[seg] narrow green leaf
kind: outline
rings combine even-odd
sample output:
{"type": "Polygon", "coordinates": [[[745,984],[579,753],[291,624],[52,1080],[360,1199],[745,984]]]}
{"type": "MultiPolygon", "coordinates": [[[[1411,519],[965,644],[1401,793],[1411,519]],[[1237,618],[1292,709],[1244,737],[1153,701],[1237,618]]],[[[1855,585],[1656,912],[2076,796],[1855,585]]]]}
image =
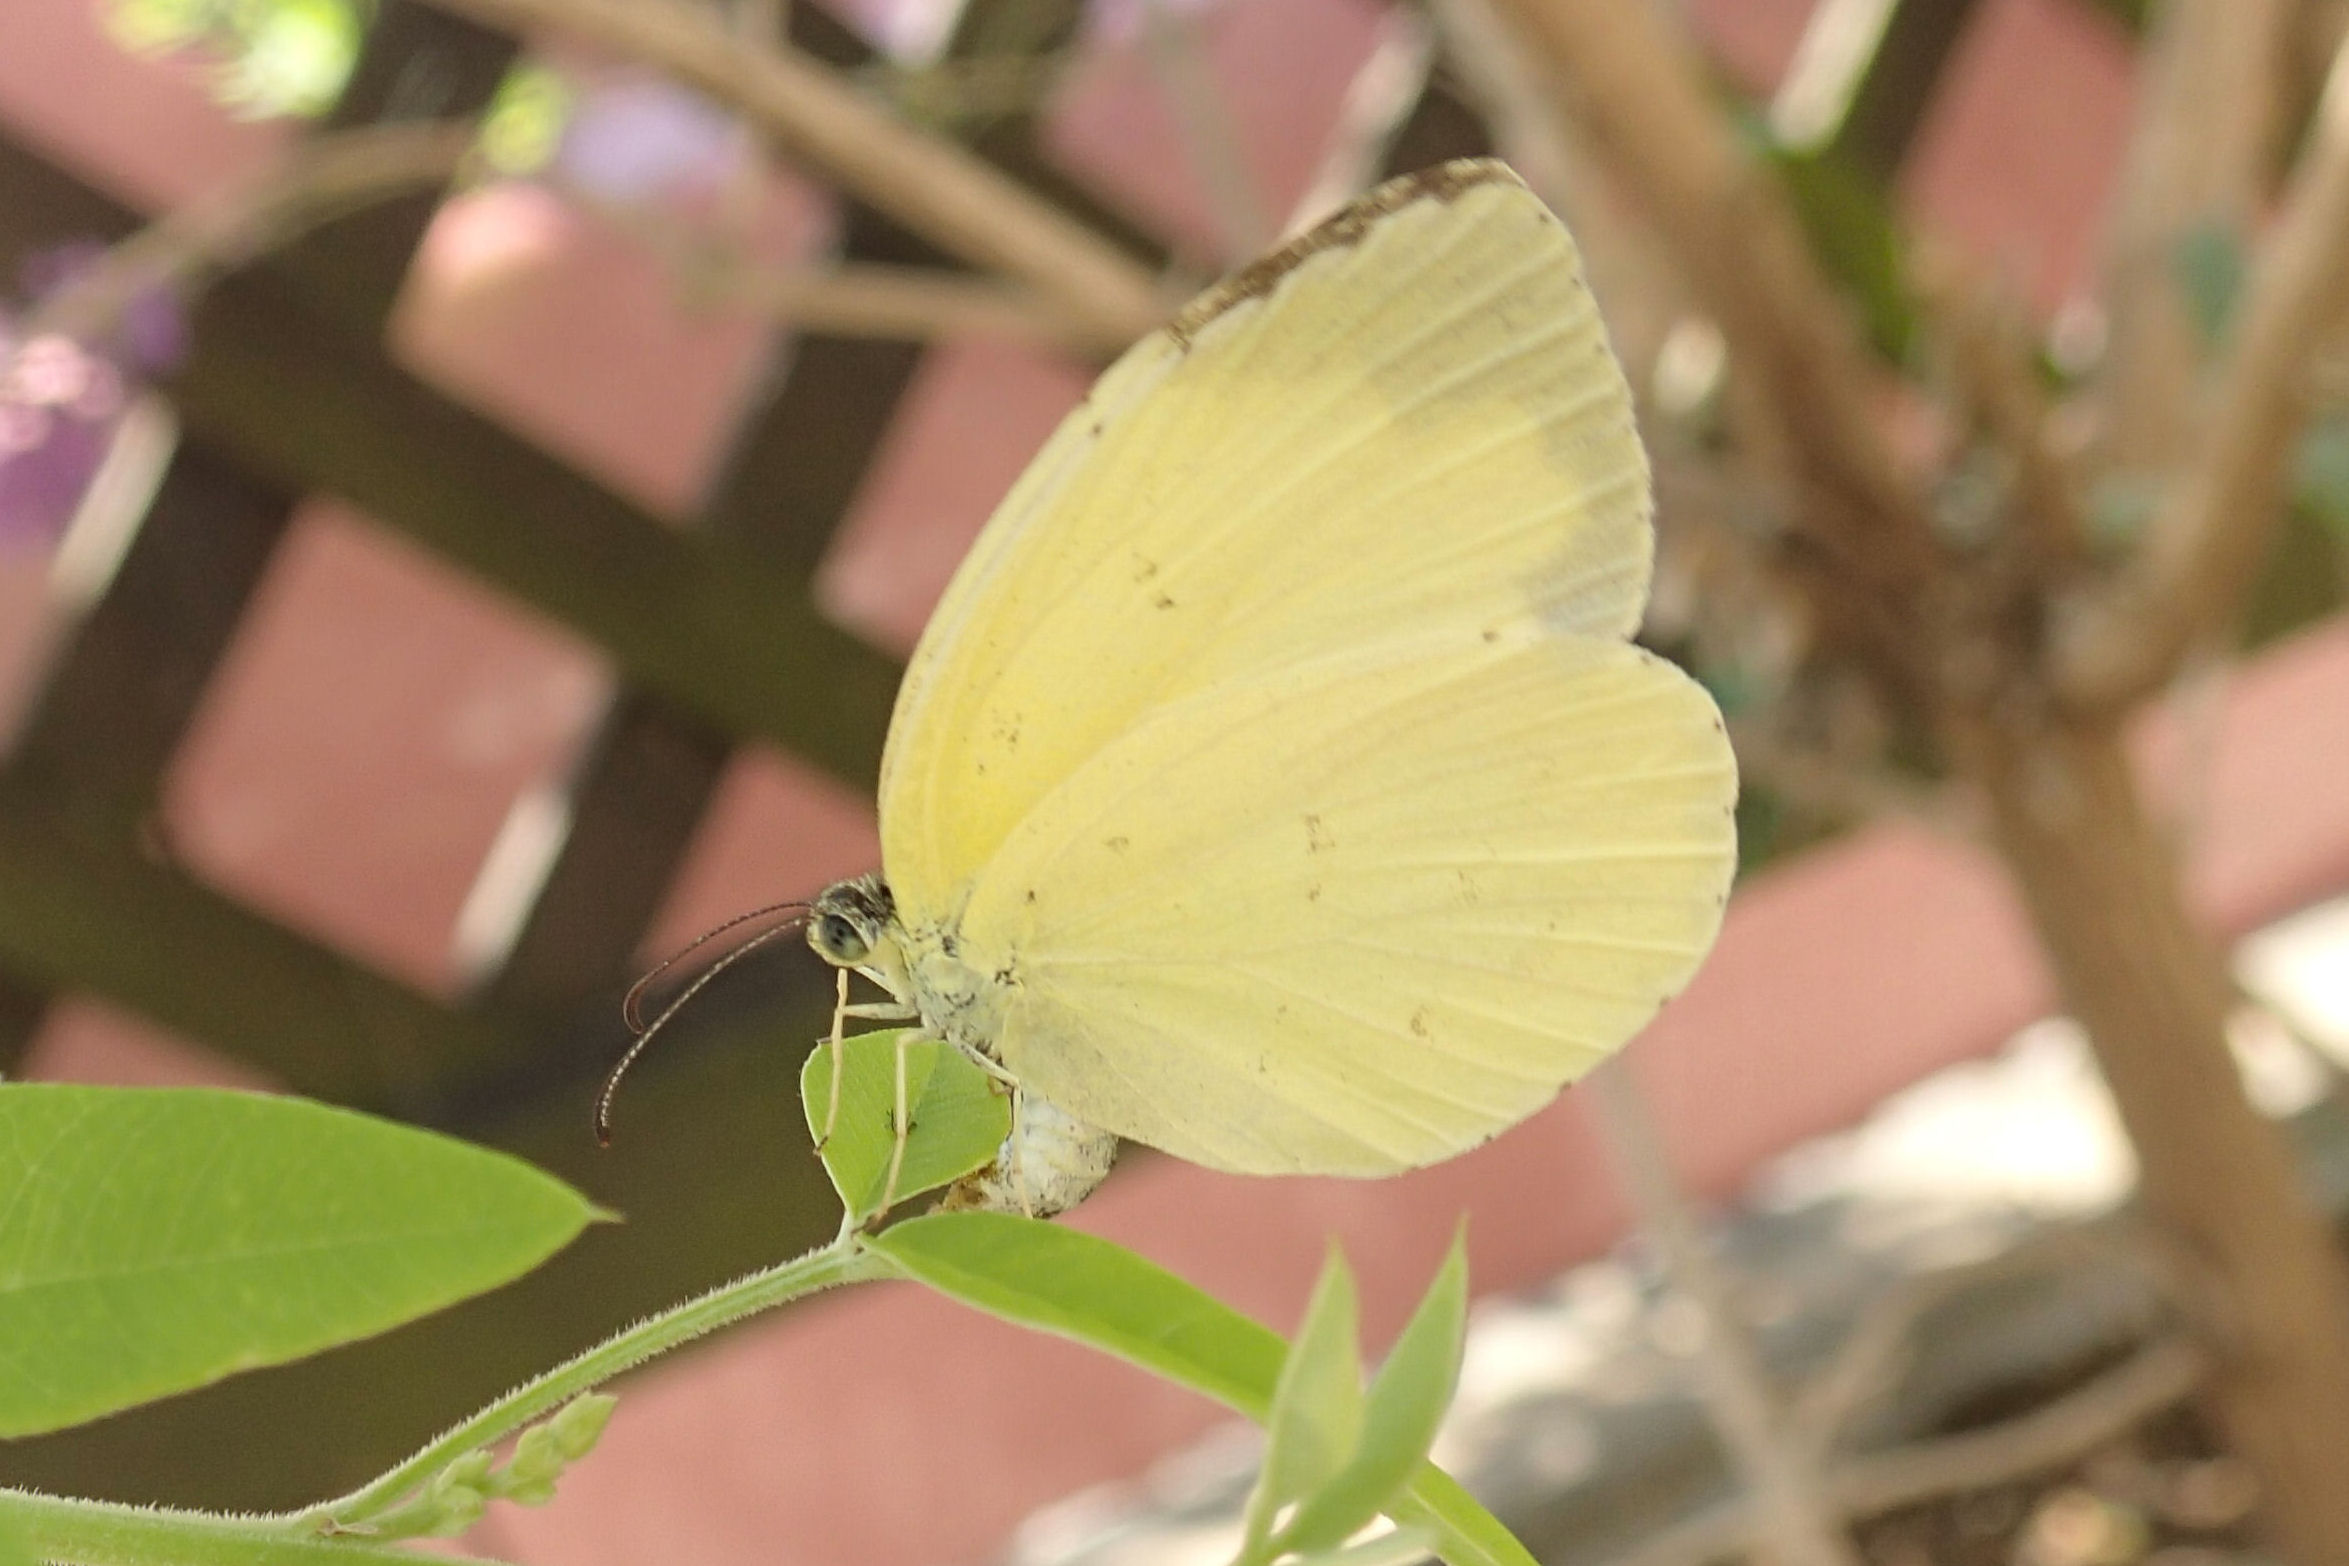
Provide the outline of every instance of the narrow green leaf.
{"type": "Polygon", "coordinates": [[[880,1208],[896,1143],[896,1045],[903,1038],[910,1127],[894,1200],[901,1202],[958,1178],[991,1161],[1010,1129],[1010,1100],[982,1070],[954,1047],[933,1039],[910,1038],[911,1030],[893,1029],[857,1035],[842,1042],[846,1064],[837,1111],[827,1138],[833,1052],[828,1044],[812,1052],[802,1072],[803,1107],[827,1171],[854,1221],[861,1222],[880,1208]]]}
{"type": "Polygon", "coordinates": [[[1457,1383],[1466,1326],[1467,1274],[1464,1231],[1457,1234],[1443,1264],[1373,1382],[1363,1411],[1360,1444],[1343,1471],[1305,1500],[1275,1543],[1291,1551],[1307,1552],[1334,1549],[1390,1506],[1393,1496],[1424,1463],[1457,1383]]]}
{"type": "MultiPolygon", "coordinates": [[[[1001,1319],[1082,1342],[1178,1382],[1260,1423],[1268,1414],[1286,1352],[1281,1337],[1165,1270],[1106,1240],[1017,1215],[972,1212],[930,1215],[904,1222],[864,1242],[913,1279],[1001,1319]]],[[[1450,1566],[1536,1566],[1531,1554],[1452,1478],[1424,1462],[1388,1510],[1398,1524],[1428,1526],[1450,1566]]]]}
{"type": "Polygon", "coordinates": [[[1438,1544],[1430,1530],[1421,1527],[1403,1528],[1399,1527],[1374,1538],[1328,1551],[1295,1558],[1289,1566],[1414,1566],[1437,1552],[1438,1544]]]}
{"type": "Polygon", "coordinates": [[[1245,1515],[1243,1557],[1266,1539],[1278,1510],[1314,1491],[1347,1466],[1361,1434],[1364,1394],[1359,1360],[1357,1291],[1343,1255],[1333,1240],[1301,1324],[1285,1358],[1266,1425],[1267,1439],[1263,1464],[1245,1515]]]}
{"type": "Polygon", "coordinates": [[[303,1100],[205,1089],[125,1089],[42,1084],[0,1084],[0,1437],[44,1432],[380,1332],[516,1278],[574,1237],[596,1213],[578,1193],[516,1159],[436,1135],[303,1100]]]}
{"type": "Polygon", "coordinates": [[[1283,1339],[1176,1276],[1113,1243],[1075,1230],[1010,1214],[969,1212],[929,1215],[903,1222],[865,1242],[923,1284],[1009,1322],[1075,1339],[1178,1381],[1260,1422],[1266,1417],[1285,1352],[1283,1339]]]}
{"type": "Polygon", "coordinates": [[[1422,1464],[1403,1493],[1390,1502],[1386,1514],[1401,1527],[1425,1527],[1437,1534],[1439,1554],[1453,1566],[1534,1566],[1534,1558],[1508,1529],[1444,1470],[1431,1463],[1422,1464]]]}

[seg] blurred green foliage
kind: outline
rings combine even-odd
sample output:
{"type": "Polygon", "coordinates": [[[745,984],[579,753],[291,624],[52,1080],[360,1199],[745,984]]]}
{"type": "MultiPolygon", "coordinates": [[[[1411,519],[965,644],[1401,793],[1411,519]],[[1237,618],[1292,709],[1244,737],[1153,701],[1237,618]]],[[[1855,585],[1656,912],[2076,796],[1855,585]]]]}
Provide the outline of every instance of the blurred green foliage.
{"type": "Polygon", "coordinates": [[[482,117],[481,152],[493,169],[504,176],[521,176],[539,172],[553,162],[578,99],[577,91],[563,75],[543,65],[525,59],[510,70],[482,117]]]}
{"type": "Polygon", "coordinates": [[[1854,301],[1871,347],[1888,362],[1905,363],[1914,344],[1919,311],[1905,265],[1906,243],[1893,214],[1890,191],[1834,146],[1800,151],[1766,138],[1756,145],[1761,156],[1779,173],[1814,249],[1832,280],[1854,301]]]}
{"type": "Polygon", "coordinates": [[[106,19],[115,36],[131,49],[156,53],[196,52],[215,60],[215,94],[241,115],[253,118],[317,115],[332,105],[348,75],[373,12],[372,0],[109,0],[106,19]]]}
{"type": "Polygon", "coordinates": [[[2247,262],[2240,232],[2231,224],[2214,218],[2195,224],[2179,237],[2171,254],[2171,267],[2189,316],[2200,333],[2206,352],[2224,342],[2246,279],[2247,262]]]}

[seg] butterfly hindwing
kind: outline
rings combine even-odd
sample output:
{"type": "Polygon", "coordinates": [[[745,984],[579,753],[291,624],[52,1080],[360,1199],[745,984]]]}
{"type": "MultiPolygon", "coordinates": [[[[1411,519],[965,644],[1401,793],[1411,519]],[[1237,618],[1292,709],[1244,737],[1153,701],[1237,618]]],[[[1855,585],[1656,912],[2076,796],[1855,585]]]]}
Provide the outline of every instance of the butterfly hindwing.
{"type": "Polygon", "coordinates": [[[1505,634],[1407,639],[1227,685],[1163,710],[1092,758],[1024,820],[980,879],[961,928],[970,961],[1007,976],[1010,997],[998,1045],[1005,1064],[1028,1089],[1080,1118],[1209,1166],[1245,1172],[1385,1173],[1447,1157],[1522,1119],[1638,1028],[1684,982],[1713,938],[1734,858],[1732,758],[1708,697],[1679,670],[1622,642],[1558,635],[1523,621],[1505,634]]]}

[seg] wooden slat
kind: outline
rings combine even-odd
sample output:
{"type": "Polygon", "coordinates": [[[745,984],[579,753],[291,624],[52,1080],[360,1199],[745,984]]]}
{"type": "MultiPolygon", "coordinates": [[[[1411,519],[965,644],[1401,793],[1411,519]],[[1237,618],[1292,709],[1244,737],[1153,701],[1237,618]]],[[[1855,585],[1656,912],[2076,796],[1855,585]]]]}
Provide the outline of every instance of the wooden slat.
{"type": "Polygon", "coordinates": [[[1415,171],[1457,158],[1487,156],[1494,151],[1491,133],[1476,110],[1440,77],[1433,78],[1392,140],[1386,152],[1384,173],[1392,175],[1415,171]]]}
{"type": "MultiPolygon", "coordinates": [[[[153,807],[161,776],[287,525],[296,497],[291,489],[256,479],[196,442],[173,455],[130,547],[98,600],[70,626],[3,764],[11,791],[71,810],[83,823],[104,822],[127,849],[153,807]]],[[[510,44],[472,25],[404,0],[392,0],[371,31],[330,123],[338,127],[388,119],[468,112],[487,101],[512,54],[510,44]]],[[[278,262],[356,330],[378,331],[436,201],[422,194],[329,224],[280,257],[278,262]]],[[[51,207],[0,202],[0,252],[24,253],[63,240],[118,236],[132,226],[130,213],[70,196],[51,207]]]]}
{"type": "Polygon", "coordinates": [[[184,418],[256,470],[290,487],[331,492],[602,647],[627,676],[737,735],[768,739],[858,786],[870,786],[898,673],[892,661],[819,617],[802,584],[739,543],[673,530],[486,418],[434,390],[396,365],[373,343],[351,340],[265,272],[223,283],[196,310],[197,354],[173,388],[184,418]]]}
{"type": "Polygon", "coordinates": [[[189,1037],[211,1042],[297,1091],[328,1100],[429,1118],[433,1099],[510,1050],[492,1023],[449,1010],[143,857],[111,832],[95,836],[38,800],[0,792],[0,969],[48,993],[88,992],[121,1004],[189,1037]]]}
{"type": "MultiPolygon", "coordinates": [[[[195,353],[172,389],[188,426],[284,490],[333,492],[604,647],[641,682],[739,734],[770,739],[851,780],[869,783],[897,673],[889,660],[819,618],[796,582],[738,546],[685,537],[398,367],[383,350],[312,308],[297,289],[265,269],[220,283],[195,309],[195,353]]],[[[0,137],[0,211],[15,214],[15,231],[61,238],[124,232],[129,216],[105,198],[0,137]]]]}
{"type": "Polygon", "coordinates": [[[1865,60],[1829,152],[1877,181],[1888,183],[1897,173],[1930,107],[1944,69],[1977,10],[1980,0],[1899,0],[1874,52],[1865,60]]]}
{"type": "Polygon", "coordinates": [[[173,454],[147,520],[141,525],[108,589],[73,628],[6,760],[9,787],[71,810],[84,823],[105,823],[127,843],[154,806],[158,781],[196,710],[211,672],[228,643],[287,523],[291,503],[282,490],[256,480],[200,442],[182,442],[173,454]]]}
{"type": "MultiPolygon", "coordinates": [[[[599,990],[615,985],[635,955],[724,770],[731,748],[718,732],[646,692],[619,692],[565,787],[567,833],[527,907],[516,907],[503,961],[480,993],[492,1001],[540,1010],[574,1009],[599,990]]],[[[742,420],[701,511],[698,527],[707,535],[739,541],[801,584],[810,581],[847,514],[926,349],[915,343],[805,335],[778,341],[767,379],[742,420]]],[[[852,263],[946,267],[950,259],[872,210],[853,204],[844,212],[841,258],[852,263]]],[[[791,12],[795,44],[837,65],[866,64],[863,45],[819,8],[801,5],[791,12]]],[[[1029,124],[1021,119],[990,128],[998,159],[1024,175],[1034,163],[1029,124]]],[[[966,11],[949,59],[986,31],[998,4],[983,0],[966,11]]],[[[1052,48],[1074,33],[1079,9],[1062,3],[1042,46],[1052,48]]],[[[808,967],[801,981],[820,986],[824,976],[808,967]]]]}
{"type": "Polygon", "coordinates": [[[48,997],[44,991],[16,980],[0,971],[0,1080],[18,1074],[41,1027],[48,1007],[48,997]]]}

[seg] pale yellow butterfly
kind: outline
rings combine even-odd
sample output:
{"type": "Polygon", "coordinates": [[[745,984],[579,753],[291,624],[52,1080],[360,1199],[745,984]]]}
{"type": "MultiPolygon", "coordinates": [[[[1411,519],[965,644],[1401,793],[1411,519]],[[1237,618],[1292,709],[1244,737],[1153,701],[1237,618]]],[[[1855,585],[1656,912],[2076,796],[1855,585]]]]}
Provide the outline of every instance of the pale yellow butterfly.
{"type": "Polygon", "coordinates": [[[1505,166],[1477,160],[1394,180],[1206,293],[1117,362],[1059,428],[986,526],[920,638],[893,713],[878,799],[885,874],[828,889],[808,923],[811,945],[884,986],[892,1001],[847,1011],[916,1019],[1016,1088],[1014,1135],[962,1201],[1046,1213],[1084,1196],[1124,1137],[1222,1171],[1379,1176],[1454,1156],[1523,1119],[1629,1037],[1688,979],[1716,934],[1734,863],[1735,764],[1712,701],[1677,668],[1633,646],[1652,563],[1651,489],[1627,391],[1565,229],[1505,166]]]}

